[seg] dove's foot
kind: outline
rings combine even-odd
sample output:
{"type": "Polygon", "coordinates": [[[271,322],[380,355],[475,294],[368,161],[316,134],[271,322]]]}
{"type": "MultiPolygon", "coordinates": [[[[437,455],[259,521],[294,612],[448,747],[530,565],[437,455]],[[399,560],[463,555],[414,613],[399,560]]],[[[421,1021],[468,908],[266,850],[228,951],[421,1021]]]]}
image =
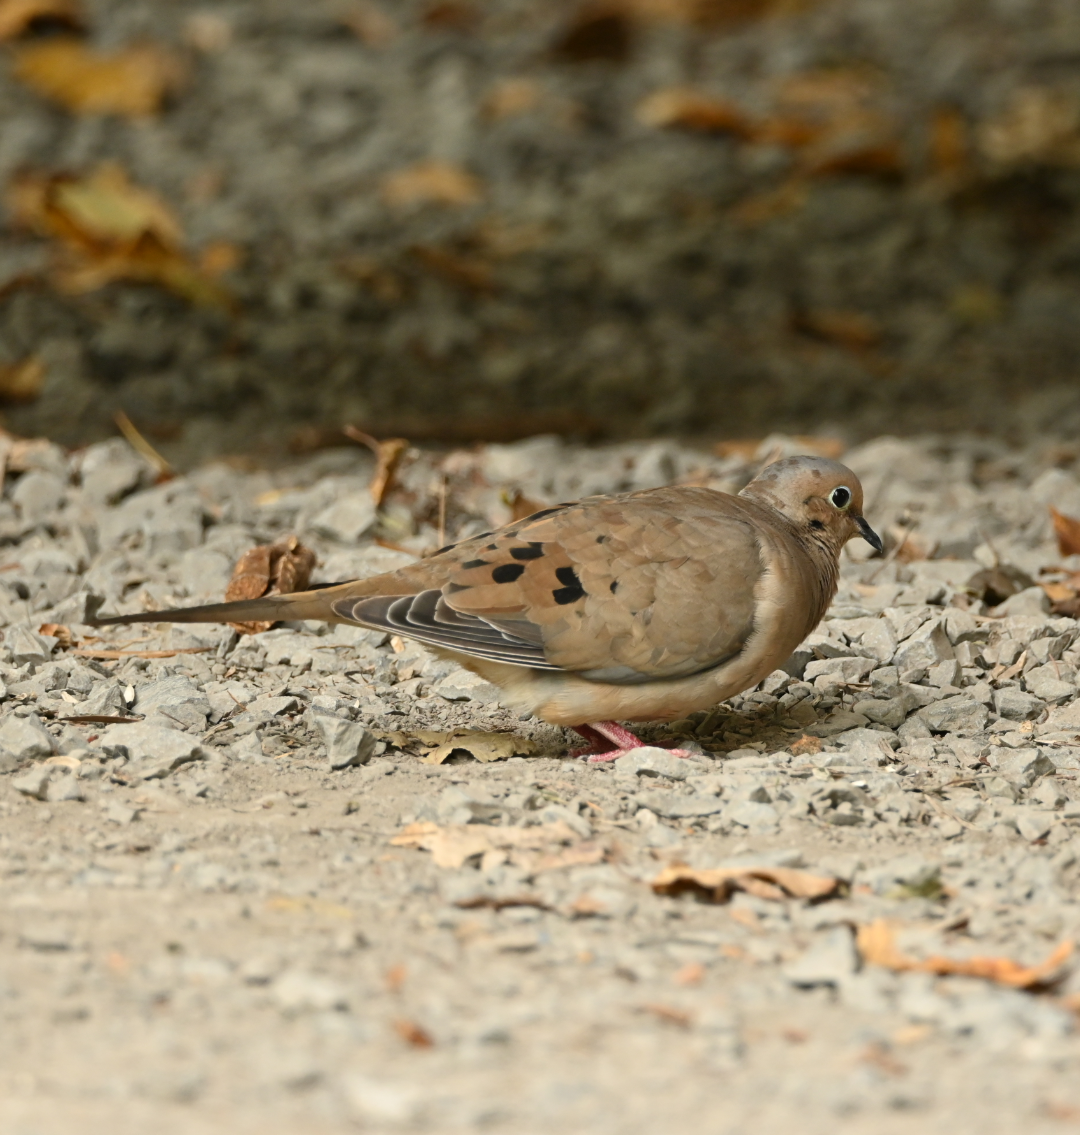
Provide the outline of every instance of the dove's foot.
{"type": "MultiPolygon", "coordinates": [[[[645,747],[645,743],[628,730],[613,721],[605,721],[574,727],[575,731],[590,742],[589,746],[581,749],[573,750],[570,755],[576,757],[587,757],[590,763],[608,762],[616,759],[635,749],[645,747]]],[[[673,748],[666,750],[676,757],[688,758],[694,755],[688,751],[673,748]]]]}

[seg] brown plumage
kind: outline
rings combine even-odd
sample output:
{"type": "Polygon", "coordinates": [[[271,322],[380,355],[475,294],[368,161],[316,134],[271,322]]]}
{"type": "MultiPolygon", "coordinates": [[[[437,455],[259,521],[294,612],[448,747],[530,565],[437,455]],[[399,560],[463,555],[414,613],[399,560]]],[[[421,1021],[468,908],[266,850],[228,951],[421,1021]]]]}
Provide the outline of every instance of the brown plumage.
{"type": "Polygon", "coordinates": [[[702,709],[753,686],[782,663],[821,619],[837,589],[838,557],[847,540],[859,534],[880,551],[881,543],[862,517],[862,489],[854,473],[834,461],[798,456],[769,465],[737,497],[693,487],[669,487],[616,496],[599,496],[541,511],[492,533],[470,538],[396,572],[297,593],[175,610],[96,619],[94,625],[158,621],[193,622],[314,619],[357,624],[414,638],[501,686],[510,705],[615,744],[615,757],[637,740],[613,720],[668,720],[702,709]]]}

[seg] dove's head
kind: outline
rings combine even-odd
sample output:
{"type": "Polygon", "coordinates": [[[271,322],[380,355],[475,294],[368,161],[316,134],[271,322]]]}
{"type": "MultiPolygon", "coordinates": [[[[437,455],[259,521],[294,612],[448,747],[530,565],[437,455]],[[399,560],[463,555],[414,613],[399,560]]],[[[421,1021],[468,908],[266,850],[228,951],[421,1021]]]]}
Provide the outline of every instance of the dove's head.
{"type": "Polygon", "coordinates": [[[878,551],[882,552],[882,542],[862,515],[863,491],[858,477],[844,465],[827,459],[807,456],[797,456],[782,459],[766,466],[740,494],[776,508],[806,532],[807,536],[838,554],[848,539],[860,536],[878,551]]]}

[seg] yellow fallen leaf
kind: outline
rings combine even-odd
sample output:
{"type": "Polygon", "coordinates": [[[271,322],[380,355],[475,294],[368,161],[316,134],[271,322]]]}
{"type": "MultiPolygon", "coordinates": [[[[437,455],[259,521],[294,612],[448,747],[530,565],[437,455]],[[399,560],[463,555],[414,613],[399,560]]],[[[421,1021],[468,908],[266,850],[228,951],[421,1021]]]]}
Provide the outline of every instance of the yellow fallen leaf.
{"type": "Polygon", "coordinates": [[[393,207],[404,208],[426,204],[453,206],[464,206],[478,203],[483,198],[483,187],[479,180],[462,167],[445,161],[433,160],[414,164],[389,174],[383,181],[381,190],[384,201],[393,207]]]}
{"type": "Polygon", "coordinates": [[[200,269],[183,250],[181,226],[168,206],[155,194],[132,183],[120,166],[105,162],[89,175],[26,173],[17,176],[8,187],[7,201],[16,223],[57,241],[58,257],[51,274],[58,288],[75,294],[90,291],[120,280],[159,284],[198,304],[231,307],[229,295],[200,269]]]}
{"type": "Polygon", "coordinates": [[[456,751],[462,751],[485,763],[508,758],[515,755],[529,756],[537,751],[536,742],[511,733],[486,732],[465,730],[446,732],[420,730],[383,732],[377,735],[383,740],[389,741],[395,748],[406,750],[419,748],[428,751],[421,759],[423,763],[433,765],[441,764],[456,751]]]}
{"type": "Polygon", "coordinates": [[[777,901],[790,897],[808,899],[818,899],[833,894],[839,887],[841,881],[831,876],[819,876],[807,871],[793,868],[754,866],[705,869],[695,869],[682,864],[675,864],[664,869],[650,884],[655,893],[674,896],[691,890],[700,893],[719,903],[725,902],[736,891],[742,891],[766,899],[777,901]]]}
{"type": "Polygon", "coordinates": [[[976,956],[960,959],[934,955],[920,960],[902,953],[896,942],[896,927],[887,920],[880,919],[858,928],[857,947],[864,962],[898,971],[910,971],[930,973],[939,976],[956,975],[982,978],[1014,988],[1030,988],[1043,984],[1057,977],[1063,965],[1072,954],[1075,945],[1070,941],[1064,941],[1039,965],[1025,966],[1009,958],[998,956],[976,956]]]}
{"type": "Polygon", "coordinates": [[[36,29],[63,27],[73,31],[82,30],[85,25],[84,14],[78,0],[0,0],[0,41],[12,40],[36,29]]]}
{"type": "Polygon", "coordinates": [[[14,364],[0,364],[0,401],[19,403],[32,402],[39,396],[46,372],[43,363],[37,358],[31,357],[14,364]]]}
{"type": "Polygon", "coordinates": [[[179,89],[185,78],[184,68],[176,56],[155,44],[133,45],[111,54],[98,53],[76,38],[66,38],[26,45],[17,52],[13,70],[14,76],[40,94],[61,104],[70,111],[85,114],[117,114],[132,117],[146,117],[159,111],[167,96],[179,89]]]}
{"type": "Polygon", "coordinates": [[[748,114],[735,104],[702,94],[690,88],[678,87],[660,90],[646,97],[636,108],[635,116],[642,125],[658,128],[675,128],[704,133],[724,133],[747,139],[753,137],[757,128],[748,114]]]}
{"type": "Polygon", "coordinates": [[[1080,553],[1080,520],[1062,513],[1051,506],[1050,511],[1053,526],[1060,554],[1064,556],[1080,553]]]}
{"type": "Polygon", "coordinates": [[[439,765],[456,752],[465,752],[484,764],[517,755],[532,755],[537,749],[535,742],[510,733],[484,732],[454,734],[421,761],[429,765],[439,765]]]}

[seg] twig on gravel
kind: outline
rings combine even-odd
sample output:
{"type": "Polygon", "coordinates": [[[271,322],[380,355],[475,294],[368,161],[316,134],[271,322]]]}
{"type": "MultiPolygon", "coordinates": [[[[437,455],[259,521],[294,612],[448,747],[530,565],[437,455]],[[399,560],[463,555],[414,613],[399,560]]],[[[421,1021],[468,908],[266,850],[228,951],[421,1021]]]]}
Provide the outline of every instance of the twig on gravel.
{"type": "Polygon", "coordinates": [[[143,436],[134,425],[124,411],[118,409],[114,415],[114,421],[125,438],[156,470],[159,480],[166,480],[175,476],[175,471],[170,464],[143,436]]]}
{"type": "Polygon", "coordinates": [[[206,653],[214,648],[207,646],[206,647],[180,648],[165,650],[99,650],[84,648],[76,648],[69,652],[75,655],[105,660],[115,660],[125,657],[134,657],[148,659],[161,659],[183,654],[206,653]]]}

